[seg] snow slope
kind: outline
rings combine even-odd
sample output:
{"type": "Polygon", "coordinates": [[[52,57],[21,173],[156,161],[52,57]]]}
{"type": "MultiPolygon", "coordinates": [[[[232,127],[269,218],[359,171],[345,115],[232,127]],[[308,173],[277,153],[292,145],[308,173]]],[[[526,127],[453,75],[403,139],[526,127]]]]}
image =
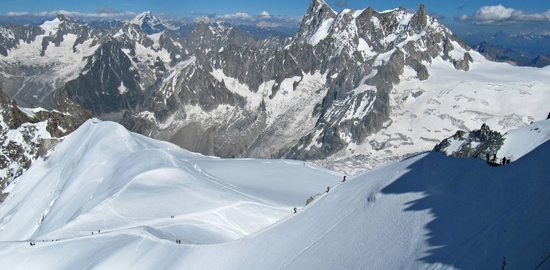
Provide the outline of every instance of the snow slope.
{"type": "Polygon", "coordinates": [[[302,163],[283,161],[235,160],[226,162],[182,151],[173,146],[129,133],[116,124],[89,122],[61,144],[48,160],[40,164],[35,163],[13,188],[12,194],[0,208],[0,216],[3,240],[0,244],[0,265],[10,269],[376,269],[497,269],[506,263],[506,269],[533,269],[542,263],[542,270],[549,267],[545,259],[550,241],[550,210],[547,206],[550,195],[548,168],[550,144],[546,143],[507,166],[491,167],[481,160],[449,158],[439,153],[425,153],[362,175],[333,187],[330,191],[291,217],[235,240],[198,245],[187,239],[178,245],[170,237],[187,235],[210,236],[221,231],[210,218],[196,218],[193,234],[169,234],[167,226],[184,227],[189,214],[180,213],[198,208],[214,208],[223,203],[231,209],[234,201],[251,202],[251,207],[237,219],[249,224],[257,219],[283,217],[283,203],[293,201],[273,190],[280,184],[266,179],[256,186],[250,180],[263,171],[275,178],[282,173],[293,179],[283,183],[297,183],[298,189],[306,188],[297,180],[306,175],[329,183],[334,176],[318,169],[309,168],[302,163]],[[49,203],[38,198],[52,192],[60,194],[39,229],[33,230],[22,216],[49,203]],[[103,219],[108,228],[99,235],[85,234],[94,227],[64,225],[59,218],[76,212],[58,207],[79,207],[82,213],[72,222],[103,219]],[[114,210],[135,225],[146,216],[157,216],[154,222],[141,226],[109,228],[115,221],[114,210]],[[70,175],[64,184],[51,188],[42,185],[32,197],[33,185],[56,181],[54,171],[70,175]],[[187,202],[172,206],[171,195],[186,185],[195,187],[176,199],[187,202]],[[95,199],[88,199],[88,194],[107,196],[100,205],[93,207],[102,213],[92,214],[93,210],[87,210],[95,199]],[[133,177],[129,170],[142,170],[143,164],[152,164],[146,172],[133,177]],[[112,170],[115,158],[121,164],[133,164],[119,167],[126,170],[112,170]],[[101,181],[93,176],[110,175],[110,171],[118,176],[101,181]],[[246,178],[235,177],[240,168],[247,168],[246,178]],[[61,239],[53,242],[39,242],[45,237],[61,239]],[[177,214],[175,220],[160,220],[173,213],[177,214]],[[37,238],[35,247],[23,239],[37,238]],[[129,178],[125,188],[114,188],[129,178]],[[42,172],[50,172],[50,177],[42,177],[42,172]],[[71,176],[70,171],[86,173],[71,176]],[[228,176],[220,180],[213,175],[228,176]],[[200,198],[198,194],[206,194],[207,198],[200,198]]]}
{"type": "Polygon", "coordinates": [[[165,239],[182,239],[186,242],[199,244],[223,242],[248,235],[289,215],[293,207],[303,205],[308,197],[323,190],[327,186],[340,180],[340,175],[302,162],[286,161],[240,160],[227,161],[188,152],[171,144],[157,141],[132,133],[115,123],[90,120],[65,139],[47,160],[38,160],[28,171],[5,190],[10,193],[0,208],[0,240],[55,239],[88,236],[94,231],[112,232],[122,230],[152,230],[156,236],[165,239]]]}
{"type": "Polygon", "coordinates": [[[497,158],[507,157],[509,159],[513,161],[528,153],[546,141],[550,140],[550,119],[546,119],[546,120],[535,122],[525,127],[517,129],[511,130],[504,135],[504,142],[497,154],[497,158]]]}

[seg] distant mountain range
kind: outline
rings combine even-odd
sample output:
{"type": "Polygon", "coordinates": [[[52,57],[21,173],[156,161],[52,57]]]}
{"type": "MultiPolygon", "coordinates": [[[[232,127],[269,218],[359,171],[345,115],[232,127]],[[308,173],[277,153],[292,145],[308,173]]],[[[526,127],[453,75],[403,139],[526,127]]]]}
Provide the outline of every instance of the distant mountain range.
{"type": "Polygon", "coordinates": [[[547,69],[516,69],[512,66],[490,62],[474,51],[434,18],[427,15],[423,5],[414,14],[402,8],[377,13],[372,9],[333,11],[323,0],[313,0],[301,22],[300,29],[289,38],[285,34],[263,33],[249,27],[236,27],[223,23],[186,24],[160,19],[150,12],[145,12],[128,21],[116,23],[84,23],[62,15],[37,25],[13,25],[0,27],[0,88],[21,106],[63,110],[59,103],[64,97],[98,117],[119,122],[131,130],[156,138],[170,141],[193,151],[225,157],[271,157],[314,160],[344,166],[343,171],[373,167],[401,156],[433,148],[433,144],[460,129],[471,130],[486,122],[493,122],[492,127],[502,131],[546,116],[546,97],[543,91],[550,83],[547,69]],[[516,107],[515,102],[526,102],[533,105],[516,107]],[[498,104],[511,104],[512,109],[498,104]]]}
{"type": "Polygon", "coordinates": [[[532,33],[518,34],[511,34],[500,31],[494,34],[484,33],[468,34],[462,37],[471,47],[479,52],[489,59],[494,61],[505,62],[521,66],[527,66],[542,67],[550,65],[550,33],[544,33],[536,34],[532,33]]]}

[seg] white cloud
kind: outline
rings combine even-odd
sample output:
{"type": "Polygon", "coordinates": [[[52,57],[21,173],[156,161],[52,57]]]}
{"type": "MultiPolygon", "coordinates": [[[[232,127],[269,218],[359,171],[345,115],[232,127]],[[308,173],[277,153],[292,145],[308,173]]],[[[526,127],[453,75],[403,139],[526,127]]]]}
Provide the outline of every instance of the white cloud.
{"type": "Polygon", "coordinates": [[[262,11],[259,15],[259,17],[266,19],[272,18],[271,17],[270,13],[266,11],[262,11]]]}
{"type": "Polygon", "coordinates": [[[6,16],[14,17],[17,16],[26,16],[30,14],[29,12],[10,12],[6,13],[6,16]]]}
{"type": "Polygon", "coordinates": [[[481,22],[485,22],[490,23],[510,19],[515,9],[505,7],[501,5],[497,5],[495,6],[485,6],[480,8],[473,16],[474,20],[481,22]]]}
{"type": "Polygon", "coordinates": [[[483,6],[478,10],[471,16],[464,15],[457,17],[458,20],[463,21],[469,21],[476,24],[495,24],[507,22],[533,22],[550,21],[550,10],[544,12],[536,13],[527,13],[521,10],[510,8],[504,6],[499,4],[500,5],[487,6],[483,6]]]}
{"type": "Polygon", "coordinates": [[[220,18],[225,19],[236,20],[234,19],[245,20],[253,20],[254,18],[253,16],[247,13],[243,12],[236,12],[238,13],[228,14],[227,14],[220,16],[220,18]]]}
{"type": "Polygon", "coordinates": [[[56,16],[58,14],[62,14],[71,17],[99,18],[114,18],[134,16],[137,14],[129,11],[123,12],[93,12],[91,13],[75,11],[59,10],[54,11],[45,11],[32,13],[26,12],[9,12],[4,15],[11,17],[24,16],[48,17],[56,16]]]}

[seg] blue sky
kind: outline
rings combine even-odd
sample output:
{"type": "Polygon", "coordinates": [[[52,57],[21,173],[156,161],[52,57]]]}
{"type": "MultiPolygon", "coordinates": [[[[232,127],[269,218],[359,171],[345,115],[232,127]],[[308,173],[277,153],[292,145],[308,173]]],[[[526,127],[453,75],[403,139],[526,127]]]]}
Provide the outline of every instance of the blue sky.
{"type": "MultiPolygon", "coordinates": [[[[311,1],[307,0],[158,0],[154,1],[138,0],[36,0],[2,0],[0,7],[0,14],[16,16],[30,14],[29,15],[62,10],[92,14],[98,13],[129,14],[137,13],[148,10],[158,14],[174,17],[194,17],[204,15],[211,15],[222,16],[230,14],[235,14],[255,16],[265,11],[271,18],[280,17],[299,18],[304,14],[311,1]]],[[[498,1],[486,0],[467,1],[431,0],[419,1],[415,0],[325,0],[335,10],[346,8],[360,9],[370,5],[376,10],[385,10],[401,6],[416,9],[420,3],[425,3],[428,13],[436,16],[448,26],[464,31],[475,28],[484,29],[497,29],[530,28],[535,27],[550,30],[550,0],[502,0],[498,1]]]]}

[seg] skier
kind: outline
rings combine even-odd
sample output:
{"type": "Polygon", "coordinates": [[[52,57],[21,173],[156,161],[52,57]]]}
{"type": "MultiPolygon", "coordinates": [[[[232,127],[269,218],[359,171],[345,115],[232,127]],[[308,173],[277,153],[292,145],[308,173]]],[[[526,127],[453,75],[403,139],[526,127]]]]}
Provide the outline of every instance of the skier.
{"type": "Polygon", "coordinates": [[[327,186],[326,192],[327,194],[330,190],[330,186],[327,186]]]}
{"type": "Polygon", "coordinates": [[[346,176],[344,174],[342,181],[343,182],[347,181],[346,180],[346,176]]]}
{"type": "Polygon", "coordinates": [[[505,165],[507,161],[506,157],[503,157],[502,160],[502,165],[505,165]]]}
{"type": "Polygon", "coordinates": [[[298,213],[297,212],[297,208],[295,206],[293,209],[294,214],[298,213]]]}

